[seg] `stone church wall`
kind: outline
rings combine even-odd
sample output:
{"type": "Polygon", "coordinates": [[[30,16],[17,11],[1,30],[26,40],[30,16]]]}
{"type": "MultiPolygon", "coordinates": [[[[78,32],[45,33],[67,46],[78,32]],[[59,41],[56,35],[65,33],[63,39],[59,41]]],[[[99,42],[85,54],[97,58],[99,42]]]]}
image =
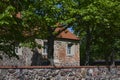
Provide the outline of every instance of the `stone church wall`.
{"type": "MultiPolygon", "coordinates": [[[[0,60],[0,66],[36,66],[45,65],[49,65],[47,57],[47,55],[43,55],[42,53],[42,49],[44,48],[38,49],[37,47],[36,50],[32,51],[30,48],[24,47],[22,49],[22,53],[19,54],[18,52],[19,59],[18,59],[14,57],[9,58],[7,55],[3,54],[1,54],[3,58],[4,59],[0,60]]],[[[79,58],[79,44],[77,43],[72,42],[75,48],[73,55],[69,55],[69,57],[66,52],[66,45],[70,42],[68,41],[62,41],[56,40],[54,44],[55,44],[54,47],[54,61],[56,66],[79,66],[80,63],[79,58]]],[[[41,44],[43,43],[42,40],[36,40],[37,43],[41,44]]]]}
{"type": "Polygon", "coordinates": [[[54,49],[55,49],[54,53],[56,53],[54,55],[55,61],[57,65],[66,66],[79,66],[80,62],[80,60],[79,53],[80,55],[79,50],[79,43],[76,43],[72,41],[55,41],[54,49]],[[68,43],[72,43],[74,47],[72,54],[70,55],[67,54],[67,45],[68,43]]]}
{"type": "Polygon", "coordinates": [[[31,49],[24,47],[22,53],[23,51],[22,55],[18,55],[19,57],[19,59],[18,59],[14,57],[9,57],[9,56],[5,54],[0,54],[2,55],[2,59],[0,61],[0,66],[26,66],[26,65],[30,66],[32,63],[33,51],[32,53],[31,49]]]}

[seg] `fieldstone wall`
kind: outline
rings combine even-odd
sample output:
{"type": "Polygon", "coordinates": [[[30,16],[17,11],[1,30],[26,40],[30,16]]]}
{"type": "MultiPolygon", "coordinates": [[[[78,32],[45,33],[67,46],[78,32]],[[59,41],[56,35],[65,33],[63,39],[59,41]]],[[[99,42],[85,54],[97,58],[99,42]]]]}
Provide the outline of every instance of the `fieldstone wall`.
{"type": "Polygon", "coordinates": [[[42,67],[39,66],[35,67],[13,67],[15,68],[11,67],[0,67],[1,68],[0,71],[0,80],[120,80],[120,67],[108,67],[110,68],[106,67],[42,67]]]}
{"type": "Polygon", "coordinates": [[[15,57],[9,57],[8,55],[1,53],[3,59],[0,60],[0,66],[27,66],[25,65],[30,66],[32,64],[33,60],[32,61],[33,55],[33,53],[30,48],[24,47],[22,53],[22,55],[18,55],[19,57],[19,59],[18,59],[15,57]]]}

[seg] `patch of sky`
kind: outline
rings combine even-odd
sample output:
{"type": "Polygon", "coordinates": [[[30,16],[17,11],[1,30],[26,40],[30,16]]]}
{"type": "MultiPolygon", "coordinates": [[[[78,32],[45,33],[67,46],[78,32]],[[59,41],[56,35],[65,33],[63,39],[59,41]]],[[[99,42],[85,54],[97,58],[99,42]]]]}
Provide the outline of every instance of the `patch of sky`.
{"type": "Polygon", "coordinates": [[[74,32],[72,28],[68,28],[69,31],[73,33],[74,32]]]}
{"type": "Polygon", "coordinates": [[[57,7],[60,8],[63,6],[61,4],[57,4],[57,7]]]}

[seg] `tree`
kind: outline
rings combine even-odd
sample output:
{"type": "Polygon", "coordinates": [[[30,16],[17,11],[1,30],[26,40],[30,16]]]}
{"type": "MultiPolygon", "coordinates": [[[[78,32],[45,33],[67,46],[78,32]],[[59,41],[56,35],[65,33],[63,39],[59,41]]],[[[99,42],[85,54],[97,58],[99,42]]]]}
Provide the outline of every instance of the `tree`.
{"type": "MultiPolygon", "coordinates": [[[[118,38],[117,34],[119,33],[120,26],[119,22],[120,16],[119,18],[120,14],[118,11],[120,11],[120,5],[119,7],[120,2],[116,0],[117,1],[108,0],[102,1],[104,0],[97,0],[87,1],[87,2],[83,0],[82,1],[78,1],[76,0],[76,4],[77,2],[78,4],[76,8],[73,8],[75,12],[74,14],[76,14],[77,22],[76,21],[77,26],[80,26],[78,27],[74,27],[75,32],[77,35],[79,31],[79,34],[82,40],[82,38],[86,41],[85,47],[86,45],[85,50],[86,58],[85,65],[89,65],[90,55],[94,49],[93,47],[92,49],[92,45],[94,45],[98,46],[99,51],[103,53],[102,55],[104,55],[106,59],[108,56],[108,55],[110,56],[111,51],[113,47],[112,46],[115,42],[114,43],[114,38],[118,38]],[[95,41],[103,41],[103,44],[100,43],[100,44],[95,41]],[[86,39],[85,37],[86,35],[86,39]],[[102,46],[99,46],[100,45],[102,46]],[[106,47],[103,47],[104,46],[106,47]]],[[[98,53],[99,55],[98,51],[96,54],[98,53]]],[[[106,60],[108,60],[107,58],[106,60]]]]}
{"type": "Polygon", "coordinates": [[[1,35],[0,36],[1,52],[2,51],[6,52],[9,56],[16,56],[15,51],[14,53],[15,44],[18,43],[24,43],[29,42],[34,43],[34,39],[37,38],[43,38],[48,40],[48,57],[51,62],[51,65],[54,65],[53,61],[54,55],[53,57],[54,47],[54,41],[57,35],[58,35],[69,27],[71,27],[72,24],[75,19],[73,15],[71,14],[69,14],[69,9],[68,11],[69,6],[74,6],[74,5],[72,2],[72,1],[67,2],[66,0],[51,0],[53,1],[47,0],[29,0],[31,1],[25,0],[14,0],[16,1],[10,0],[2,0],[0,3],[3,6],[0,6],[1,10],[0,24],[1,35]],[[63,27],[63,29],[57,32],[55,32],[55,29],[59,26],[55,24],[58,23],[59,23],[59,25],[63,27]],[[18,14],[18,15],[16,18],[16,14],[18,14]],[[71,3],[72,5],[70,5],[71,3]],[[6,49],[7,48],[9,49],[6,49]]]}
{"type": "Polygon", "coordinates": [[[107,62],[107,65],[109,60],[110,60],[110,55],[111,57],[111,64],[114,64],[115,48],[114,44],[116,43],[116,40],[114,40],[119,38],[118,34],[120,33],[118,30],[120,29],[119,25],[120,27],[119,21],[120,17],[119,16],[120,14],[117,12],[120,11],[119,7],[120,7],[119,5],[120,3],[119,1],[116,1],[114,2],[110,0],[107,0],[109,1],[103,3],[102,1],[101,4],[102,2],[101,7],[102,7],[101,10],[103,13],[101,13],[102,15],[102,21],[98,26],[100,27],[95,28],[99,31],[96,31],[95,35],[96,37],[94,38],[98,41],[100,41],[100,43],[95,43],[98,45],[99,45],[100,48],[102,53],[103,53],[104,57],[104,58],[107,62]],[[105,46],[106,45],[108,46],[105,46]]]}
{"type": "Polygon", "coordinates": [[[38,34],[43,33],[43,31],[44,27],[41,25],[44,25],[40,22],[37,21],[42,21],[40,17],[36,15],[33,11],[34,11],[33,8],[29,7],[31,6],[31,3],[30,2],[26,2],[26,0],[23,0],[22,2],[25,4],[21,4],[21,1],[6,0],[1,0],[0,3],[1,4],[0,9],[1,9],[0,14],[0,51],[4,51],[5,53],[11,57],[12,56],[16,56],[17,58],[17,56],[14,51],[14,50],[16,43],[23,42],[33,41],[35,37],[41,36],[43,36],[38,34]],[[41,32],[39,31],[40,29],[41,31],[41,32]],[[22,13],[22,18],[21,16],[22,13]],[[28,3],[30,4],[27,4],[28,3]]]}
{"type": "Polygon", "coordinates": [[[71,27],[71,24],[72,26],[74,20],[75,20],[74,16],[71,14],[69,14],[69,10],[67,9],[70,7],[70,3],[71,4],[73,4],[73,5],[71,5],[72,6],[74,6],[74,4],[72,3],[72,1],[67,2],[66,0],[59,0],[61,1],[57,0],[58,1],[54,0],[50,1],[48,0],[44,0],[46,1],[36,1],[38,4],[36,7],[37,13],[38,15],[42,15],[42,16],[44,19],[46,24],[45,25],[47,34],[48,34],[46,37],[46,38],[48,42],[48,49],[47,54],[48,52],[48,58],[52,66],[53,64],[54,66],[54,60],[53,62],[54,56],[54,41],[59,34],[63,31],[70,27],[71,27]],[[58,27],[61,26],[63,27],[62,30],[61,30],[57,32],[55,32],[56,28],[58,27]],[[40,3],[41,5],[41,3],[45,5],[41,6],[39,6],[40,3]],[[57,22],[57,26],[56,24],[57,22]]]}
{"type": "Polygon", "coordinates": [[[6,52],[10,56],[16,56],[14,52],[14,48],[16,43],[18,42],[23,43],[29,42],[32,44],[34,43],[34,39],[37,38],[43,38],[48,40],[48,57],[51,62],[52,65],[54,65],[53,60],[54,56],[53,55],[54,49],[53,44],[54,46],[54,41],[57,35],[58,35],[63,31],[70,27],[74,28],[76,35],[77,33],[80,37],[80,38],[85,40],[85,48],[86,60],[84,64],[89,65],[90,60],[92,51],[96,52],[99,49],[100,52],[102,49],[105,56],[111,52],[114,52],[114,49],[110,49],[113,48],[118,47],[119,38],[118,34],[119,34],[120,25],[119,21],[120,19],[120,15],[119,10],[120,12],[120,5],[119,7],[120,2],[117,0],[114,1],[110,0],[104,0],[106,1],[100,0],[94,0],[90,1],[78,0],[50,0],[14,0],[16,1],[10,0],[1,0],[0,3],[1,4],[0,9],[1,9],[0,14],[0,50],[6,52]],[[59,23],[60,24],[58,25],[63,27],[63,29],[55,33],[55,29],[59,26],[55,23],[59,23]],[[108,51],[104,52],[107,48],[110,52],[106,52],[108,51]],[[22,16],[16,16],[16,14],[20,14],[22,16]],[[110,47],[113,45],[117,45],[118,46],[110,47]],[[107,45],[106,47],[102,47],[103,45],[107,45]],[[94,47],[97,46],[96,50],[95,51],[94,47]]]}

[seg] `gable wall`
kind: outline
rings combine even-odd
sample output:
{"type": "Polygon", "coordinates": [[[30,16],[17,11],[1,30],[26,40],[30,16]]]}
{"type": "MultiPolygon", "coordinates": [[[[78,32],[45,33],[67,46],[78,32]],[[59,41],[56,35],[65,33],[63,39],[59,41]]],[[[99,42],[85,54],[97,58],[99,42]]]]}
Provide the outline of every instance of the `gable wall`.
{"type": "MultiPolygon", "coordinates": [[[[79,50],[79,43],[71,40],[66,40],[62,39],[64,40],[55,40],[54,43],[54,62],[56,66],[79,66],[80,62],[80,58],[79,53],[80,55],[79,50]],[[73,43],[74,47],[74,51],[71,52],[75,52],[71,54],[73,55],[67,55],[67,50],[66,52],[67,48],[67,44],[69,43],[73,43]]],[[[37,49],[40,55],[41,53],[43,56],[41,57],[47,58],[47,55],[44,55],[43,52],[43,48],[39,49],[37,49]]],[[[38,39],[35,41],[39,44],[42,44],[43,47],[43,42],[47,40],[45,40],[38,39]]]]}
{"type": "Polygon", "coordinates": [[[79,43],[76,43],[72,41],[60,41],[59,40],[55,41],[54,45],[55,43],[54,48],[54,60],[56,65],[69,66],[79,66],[80,62],[79,51],[79,43]],[[69,43],[73,43],[74,49],[72,52],[73,52],[72,55],[68,55],[67,52],[67,44],[69,43]]]}

